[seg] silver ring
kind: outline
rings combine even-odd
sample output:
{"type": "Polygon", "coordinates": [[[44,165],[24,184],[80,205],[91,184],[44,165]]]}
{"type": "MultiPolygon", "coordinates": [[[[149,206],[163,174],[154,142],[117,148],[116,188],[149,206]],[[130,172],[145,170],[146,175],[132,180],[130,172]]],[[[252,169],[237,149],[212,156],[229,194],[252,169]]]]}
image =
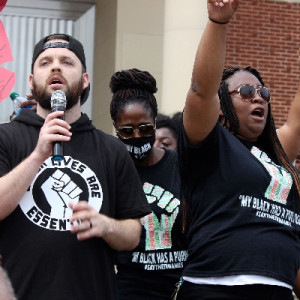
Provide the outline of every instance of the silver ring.
{"type": "Polygon", "coordinates": [[[73,226],[80,226],[82,222],[82,220],[80,219],[78,219],[71,222],[72,227],[73,226]]]}
{"type": "Polygon", "coordinates": [[[89,223],[91,229],[93,226],[93,225],[90,219],[89,218],[89,223]]]}

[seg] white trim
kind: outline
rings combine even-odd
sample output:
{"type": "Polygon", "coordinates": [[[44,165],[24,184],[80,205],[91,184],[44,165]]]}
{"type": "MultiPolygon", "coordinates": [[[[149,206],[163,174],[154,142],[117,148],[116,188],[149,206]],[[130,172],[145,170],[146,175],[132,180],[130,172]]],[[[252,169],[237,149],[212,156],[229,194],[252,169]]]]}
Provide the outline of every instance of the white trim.
{"type": "Polygon", "coordinates": [[[215,277],[188,277],[184,276],[183,279],[189,282],[196,284],[220,285],[230,286],[249,285],[255,284],[272,285],[284,287],[293,290],[293,287],[281,281],[269,277],[257,275],[231,275],[233,276],[215,277]]]}

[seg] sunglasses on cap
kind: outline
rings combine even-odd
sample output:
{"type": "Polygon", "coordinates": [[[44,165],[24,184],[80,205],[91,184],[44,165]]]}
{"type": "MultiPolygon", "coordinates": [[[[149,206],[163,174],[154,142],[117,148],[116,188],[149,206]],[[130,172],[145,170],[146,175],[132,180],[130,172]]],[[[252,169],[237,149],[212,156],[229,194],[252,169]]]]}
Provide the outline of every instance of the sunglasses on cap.
{"type": "Polygon", "coordinates": [[[263,86],[254,86],[247,84],[243,84],[236,89],[228,93],[230,94],[235,93],[239,93],[241,97],[244,101],[251,101],[257,94],[262,98],[264,102],[269,103],[271,98],[271,95],[269,89],[263,86]]]}
{"type": "Polygon", "coordinates": [[[155,130],[155,126],[152,124],[142,124],[137,127],[139,128],[135,128],[132,126],[121,126],[116,130],[120,137],[124,139],[128,139],[134,137],[134,132],[137,131],[141,136],[146,137],[153,135],[153,134],[155,130]]]}

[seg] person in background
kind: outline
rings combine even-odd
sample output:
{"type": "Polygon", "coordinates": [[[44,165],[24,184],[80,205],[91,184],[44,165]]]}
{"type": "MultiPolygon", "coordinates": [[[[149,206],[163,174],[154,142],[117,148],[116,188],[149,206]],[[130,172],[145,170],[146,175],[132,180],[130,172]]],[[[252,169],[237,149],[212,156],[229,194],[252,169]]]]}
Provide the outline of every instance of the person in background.
{"type": "Polygon", "coordinates": [[[276,131],[271,111],[272,97],[259,72],[251,67],[228,67],[223,70],[226,51],[226,34],[229,22],[235,14],[239,4],[238,0],[209,0],[207,4],[209,18],[196,54],[190,87],[183,112],[183,118],[179,136],[178,148],[183,194],[187,202],[190,221],[188,234],[189,252],[188,260],[184,270],[177,299],[215,299],[272,300],[293,299],[292,291],[295,284],[300,264],[299,222],[300,218],[299,201],[300,184],[298,174],[292,163],[300,149],[300,98],[299,89],[291,106],[286,123],[276,131]]]}
{"type": "Polygon", "coordinates": [[[17,298],[15,296],[13,288],[9,279],[6,271],[0,265],[0,300],[17,300],[17,298]]]}
{"type": "Polygon", "coordinates": [[[82,44],[71,36],[63,34],[53,34],[42,39],[35,45],[32,61],[32,72],[29,76],[29,84],[33,97],[37,102],[37,111],[23,109],[12,122],[0,125],[0,252],[3,256],[3,266],[7,271],[18,299],[79,299],[103,299],[112,300],[116,298],[114,263],[116,250],[130,250],[136,247],[140,240],[141,226],[139,219],[151,212],[134,165],[123,144],[118,139],[95,128],[87,116],[81,112],[81,105],[87,100],[90,86],[89,75],[86,70],[86,60],[82,44]],[[66,111],[51,111],[51,98],[59,89],[66,98],[66,111]],[[53,158],[53,145],[56,141],[63,143],[63,156],[60,161],[53,158]]]}
{"type": "Polygon", "coordinates": [[[176,123],[178,131],[177,129],[178,132],[179,128],[179,127],[181,123],[182,113],[181,111],[174,113],[172,117],[172,120],[176,123]]]}
{"type": "MultiPolygon", "coordinates": [[[[33,98],[32,100],[32,95],[30,94],[28,95],[27,96],[28,101],[24,102],[20,104],[20,108],[23,108],[27,106],[32,106],[29,108],[28,109],[35,111],[36,111],[37,107],[37,103],[33,98]]],[[[14,110],[13,111],[9,118],[11,122],[17,115],[14,110]]]]}
{"type": "Polygon", "coordinates": [[[183,212],[180,191],[180,184],[177,153],[166,149],[162,149],[154,146],[155,136],[155,122],[157,115],[157,104],[154,94],[157,90],[156,81],[149,72],[136,69],[130,69],[114,73],[110,82],[110,87],[113,94],[110,109],[111,117],[118,137],[126,146],[128,151],[131,156],[142,182],[145,194],[151,206],[152,213],[140,219],[143,229],[139,245],[131,251],[120,252],[117,257],[117,268],[118,300],[149,299],[170,299],[182,272],[183,266],[187,258],[187,249],[186,238],[183,232],[182,217],[183,212]]]}
{"type": "Polygon", "coordinates": [[[158,114],[156,120],[156,124],[155,141],[154,146],[160,148],[172,150],[176,150],[177,148],[177,143],[178,127],[176,121],[175,121],[170,117],[166,115],[162,114],[158,114]]]}
{"type": "Polygon", "coordinates": [[[0,253],[0,300],[16,300],[15,294],[12,287],[10,279],[8,277],[7,272],[3,269],[2,264],[3,257],[0,253]]]}

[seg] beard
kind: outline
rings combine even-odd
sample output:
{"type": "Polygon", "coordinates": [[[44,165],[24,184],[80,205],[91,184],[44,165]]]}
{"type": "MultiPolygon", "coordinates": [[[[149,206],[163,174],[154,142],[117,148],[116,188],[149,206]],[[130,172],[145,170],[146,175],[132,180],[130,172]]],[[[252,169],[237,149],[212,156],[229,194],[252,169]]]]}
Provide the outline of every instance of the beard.
{"type": "MultiPolygon", "coordinates": [[[[83,91],[83,79],[81,76],[81,79],[76,83],[71,86],[67,85],[66,84],[67,90],[65,93],[67,102],[66,106],[66,110],[68,110],[75,106],[79,101],[81,95],[83,91]]],[[[32,91],[33,99],[35,99],[43,109],[50,110],[51,112],[51,99],[52,93],[50,93],[46,91],[46,87],[38,86],[34,80],[33,78],[32,83],[33,88],[32,91]]]]}

